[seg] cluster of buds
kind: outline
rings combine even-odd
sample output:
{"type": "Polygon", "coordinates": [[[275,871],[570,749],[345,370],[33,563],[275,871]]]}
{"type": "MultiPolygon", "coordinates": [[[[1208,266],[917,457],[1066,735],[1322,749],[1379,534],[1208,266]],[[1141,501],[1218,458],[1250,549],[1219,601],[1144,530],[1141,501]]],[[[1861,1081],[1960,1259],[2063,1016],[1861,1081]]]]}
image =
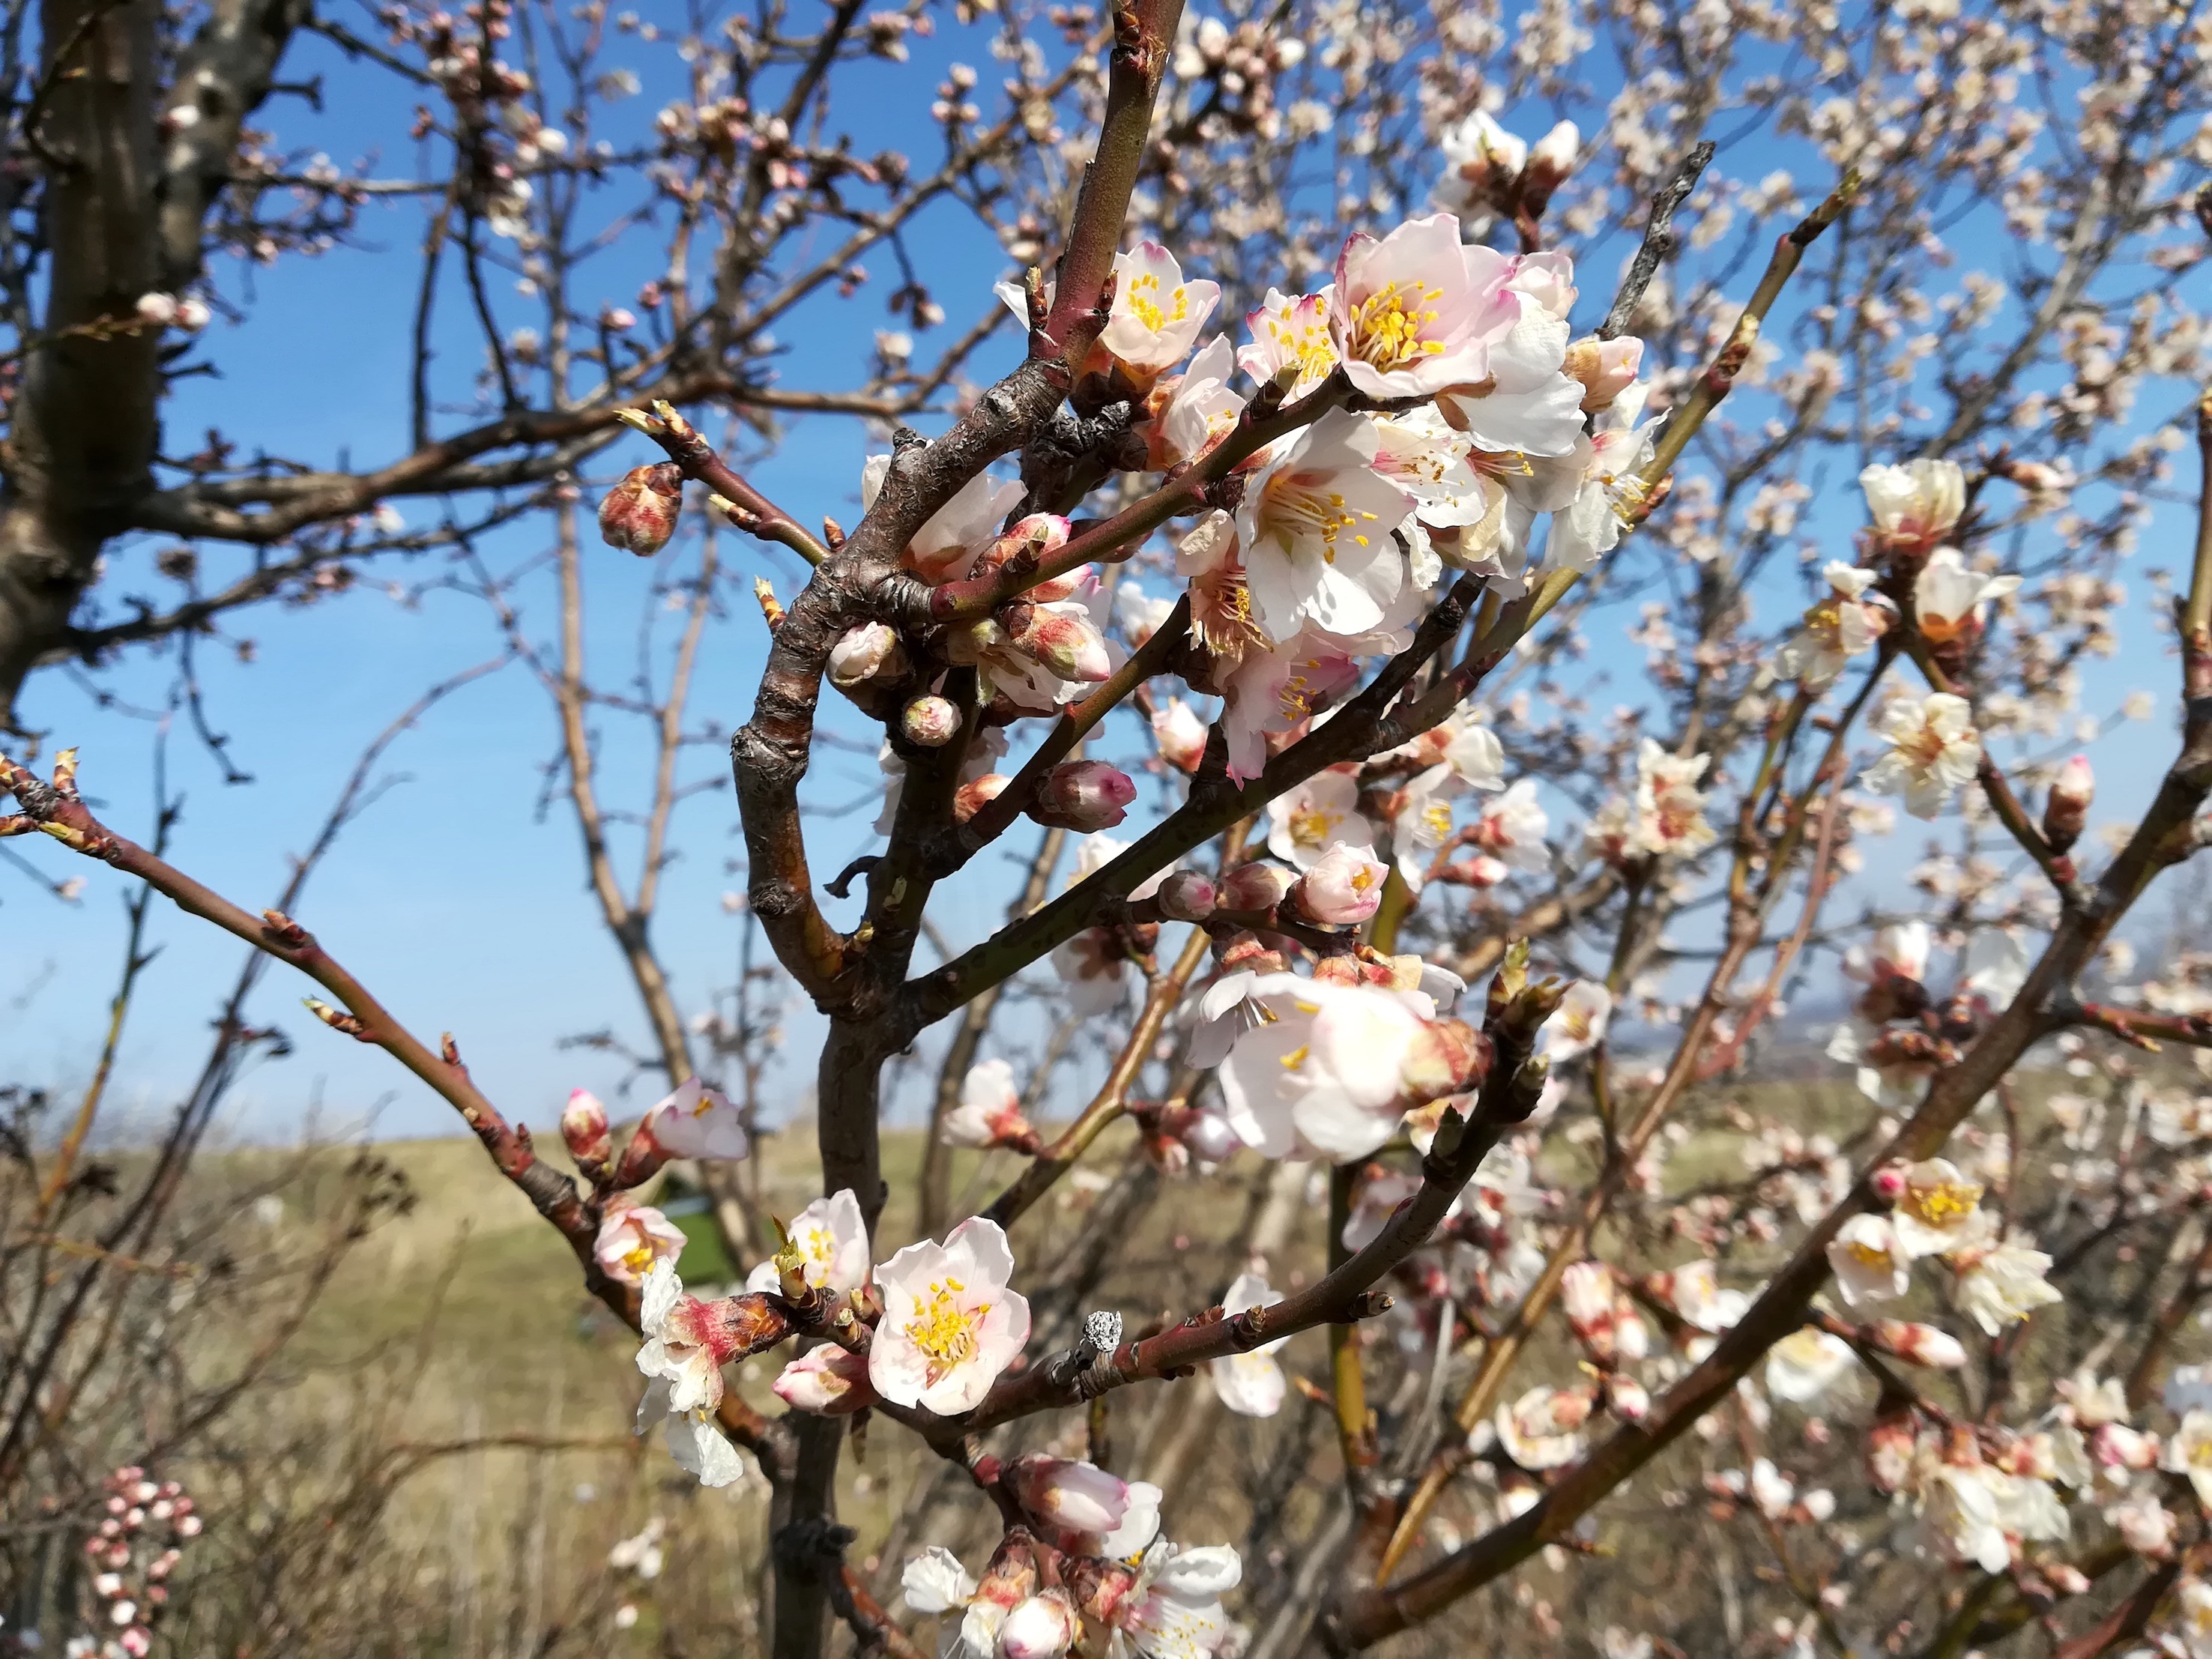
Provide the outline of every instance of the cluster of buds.
{"type": "Polygon", "coordinates": [[[671,1158],[732,1158],[744,1156],[749,1146],[740,1112],[726,1097],[694,1079],[647,1111],[617,1158],[608,1112],[603,1103],[586,1090],[574,1091],[559,1120],[562,1139],[580,1173],[590,1185],[599,1224],[593,1249],[599,1270],[617,1283],[640,1286],[656,1263],[674,1261],[684,1248],[684,1235],[659,1209],[637,1202],[627,1194],[655,1176],[671,1158]]]}
{"type": "Polygon", "coordinates": [[[102,1627],[116,1632],[97,1649],[104,1656],[125,1655],[140,1659],[150,1650],[153,1626],[170,1597],[167,1582],[181,1559],[182,1546],[203,1530],[193,1500],[175,1480],[155,1482],[141,1466],[121,1466],[105,1480],[105,1516],[84,1546],[102,1627]]]}
{"type": "Polygon", "coordinates": [[[1531,228],[1540,219],[1555,192],[1575,172],[1580,149],[1580,131],[1572,121],[1560,121],[1533,145],[1508,131],[1487,113],[1478,111],[1459,125],[1441,134],[1441,147],[1449,168],[1437,187],[1437,204],[1465,216],[1490,213],[1531,228]]]}

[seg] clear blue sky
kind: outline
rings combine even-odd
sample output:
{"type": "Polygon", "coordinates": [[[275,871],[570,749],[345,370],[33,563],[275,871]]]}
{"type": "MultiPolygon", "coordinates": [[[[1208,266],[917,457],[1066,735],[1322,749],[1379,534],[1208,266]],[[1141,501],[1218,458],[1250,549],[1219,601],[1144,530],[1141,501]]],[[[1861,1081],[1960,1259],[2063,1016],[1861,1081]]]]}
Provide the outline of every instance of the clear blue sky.
{"type": "MultiPolygon", "coordinates": [[[[585,886],[574,829],[560,800],[541,823],[532,811],[557,739],[550,702],[518,665],[457,693],[386,758],[407,780],[378,803],[316,875],[299,917],[422,1035],[453,1030],[478,1080],[512,1115],[548,1129],[569,1086],[612,1090],[623,1067],[610,1056],[558,1048],[559,1038],[608,1026],[644,1047],[636,1000],[585,886]]],[[[250,666],[212,642],[201,653],[208,708],[253,785],[231,788],[185,728],[171,734],[170,775],[186,799],[173,861],[252,908],[272,898],[366,742],[427,685],[495,653],[498,640],[483,606],[465,595],[433,590],[411,611],[381,595],[383,576],[417,584],[436,574],[426,562],[371,571],[359,591],[336,603],[242,615],[233,626],[259,647],[250,666]]],[[[307,459],[375,465],[404,448],[405,407],[399,352],[411,300],[419,204],[370,208],[358,249],[253,272],[248,321],[210,331],[222,378],[183,381],[167,413],[171,452],[190,450],[204,426],[307,459]]],[[[15,1079],[75,1089],[88,1071],[122,949],[122,879],[39,840],[9,844],[52,873],[86,878],[83,902],[64,906],[0,866],[0,1033],[15,1079]]],[[[258,1135],[374,1121],[387,1135],[447,1132],[451,1113],[380,1055],[322,1030],[297,1006],[306,981],[278,967],[265,978],[254,1012],[293,1033],[295,1054],[251,1076],[234,1097],[235,1122],[258,1135]]],[[[161,1112],[198,1067],[220,991],[235,974],[243,947],[161,904],[151,932],[162,953],[143,981],[112,1097],[128,1114],[161,1112]]],[[[656,934],[688,1013],[732,979],[739,927],[719,901],[744,884],[727,790],[686,805],[656,934]]],[[[85,787],[126,834],[148,832],[153,727],[93,701],[62,673],[46,672],[26,697],[26,720],[83,751],[85,787]]],[[[2139,812],[2166,759],[2173,672],[2138,613],[2119,661],[2089,667],[2093,713],[2141,686],[2159,694],[2161,715],[2100,745],[2099,822],[2139,812]]],[[[800,420],[755,476],[800,515],[854,516],[864,435],[856,422],[800,420]]],[[[921,113],[945,63],[959,55],[990,71],[980,44],[940,38],[905,66],[868,65],[857,80],[853,125],[861,148],[927,143],[921,113]]],[[[871,758],[824,750],[807,790],[817,873],[825,878],[868,843],[873,806],[832,816],[875,787],[871,758]]],[[[592,657],[608,689],[623,689],[651,566],[593,545],[592,657]]],[[[711,633],[694,698],[695,722],[727,732],[749,711],[763,635],[757,616],[742,612],[711,633]]],[[[817,307],[787,334],[791,385],[849,386],[881,305],[866,298],[849,308],[817,307]]],[[[977,314],[1006,264],[991,243],[947,212],[924,239],[951,334],[977,314]]],[[[403,125],[405,100],[339,98],[322,118],[288,104],[277,117],[284,137],[349,161],[403,125]]],[[[978,936],[1004,904],[1004,870],[988,867],[940,898],[938,912],[957,945],[978,936]]],[[[605,718],[605,793],[616,806],[639,801],[643,728],[605,718]]],[[[98,678],[126,703],[160,704],[173,665],[139,655],[98,678]]],[[[1614,671],[1598,706],[1632,699],[1641,653],[1620,644],[1615,612],[1596,623],[1593,639],[1614,671]]],[[[2128,574],[2139,595],[2148,567],[2179,565],[2186,515],[2166,507],[2128,574]]],[[[1855,485],[1838,478],[1817,508],[1841,550],[1860,517],[1855,485]]],[[[814,1018],[793,1005],[787,1091],[805,1086],[814,1018]]],[[[288,76],[325,70],[334,88],[371,85],[310,41],[288,76]]],[[[652,248],[606,263],[605,298],[627,301],[652,248]]],[[[502,564],[530,556],[548,532],[541,523],[503,534],[487,545],[502,564]]],[[[120,591],[152,589],[150,543],[119,551],[120,591]]],[[[1907,820],[1887,872],[1917,859],[1925,830],[1907,820]]],[[[689,755],[688,776],[725,777],[722,752],[708,746],[689,755]]],[[[553,623],[541,584],[526,619],[540,639],[553,623]]],[[[787,596],[795,565],[779,553],[765,565],[787,596]]],[[[726,534],[725,554],[763,568],[757,550],[726,534]]],[[[647,120],[659,101],[649,94],[629,103],[626,118],[647,120]]],[[[988,369],[1016,349],[1009,332],[981,362],[988,369]]],[[[204,549],[216,572],[241,556],[204,549]]],[[[444,337],[455,354],[474,350],[458,331],[444,337]]],[[[430,503],[401,506],[422,523],[430,503]]]]}

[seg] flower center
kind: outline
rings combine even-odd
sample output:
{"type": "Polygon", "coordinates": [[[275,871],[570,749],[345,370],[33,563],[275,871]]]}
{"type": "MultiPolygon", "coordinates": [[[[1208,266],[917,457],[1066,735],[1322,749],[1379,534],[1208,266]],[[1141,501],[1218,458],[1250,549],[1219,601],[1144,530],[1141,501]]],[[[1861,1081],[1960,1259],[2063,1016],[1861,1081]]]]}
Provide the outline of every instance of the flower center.
{"type": "Polygon", "coordinates": [[[1334,820],[1333,815],[1318,807],[1310,807],[1304,811],[1291,814],[1289,826],[1294,843],[1302,847],[1317,847],[1324,844],[1334,820]]]}
{"type": "Polygon", "coordinates": [[[1267,515],[1271,530],[1288,543],[1311,535],[1321,538],[1324,562],[1334,563],[1338,539],[1348,532],[1356,545],[1366,547],[1370,538],[1356,531],[1358,525],[1376,522],[1377,514],[1349,507],[1342,492],[1318,488],[1326,475],[1293,474],[1271,482],[1267,489],[1267,515]]]}
{"type": "Polygon", "coordinates": [[[1432,303],[1442,298],[1442,290],[1421,283],[1405,289],[1394,281],[1353,307],[1348,331],[1353,354],[1377,368],[1389,371],[1445,351],[1444,343],[1425,337],[1424,331],[1441,316],[1432,303]]]}
{"type": "Polygon", "coordinates": [[[927,1374],[932,1383],[975,1356],[979,1346],[978,1328],[991,1308],[989,1304],[963,1309],[955,1298],[965,1289],[959,1280],[949,1279],[931,1283],[929,1297],[919,1304],[917,1316],[905,1324],[905,1334],[928,1358],[927,1374]]]}
{"type": "Polygon", "coordinates": [[[641,1239],[623,1253],[621,1259],[627,1270],[641,1275],[649,1270],[655,1260],[655,1254],[651,1243],[647,1241],[641,1239]]]}
{"type": "Polygon", "coordinates": [[[1906,1196],[1906,1205],[1911,1212],[1926,1224],[1939,1226],[1961,1220],[1974,1212],[1983,1188],[1976,1183],[1945,1182],[1929,1187],[1910,1188],[1906,1196]]]}
{"type": "Polygon", "coordinates": [[[1886,1249],[1862,1242],[1853,1242],[1848,1248],[1851,1256],[1863,1266],[1871,1268],[1888,1268],[1892,1263],[1889,1254],[1886,1249]]]}
{"type": "Polygon", "coordinates": [[[1128,290],[1128,309],[1149,330],[1158,334],[1169,321],[1182,321],[1188,317],[1188,300],[1184,287],[1179,284],[1169,297],[1170,310],[1160,304],[1158,276],[1146,272],[1134,279],[1128,290]]]}

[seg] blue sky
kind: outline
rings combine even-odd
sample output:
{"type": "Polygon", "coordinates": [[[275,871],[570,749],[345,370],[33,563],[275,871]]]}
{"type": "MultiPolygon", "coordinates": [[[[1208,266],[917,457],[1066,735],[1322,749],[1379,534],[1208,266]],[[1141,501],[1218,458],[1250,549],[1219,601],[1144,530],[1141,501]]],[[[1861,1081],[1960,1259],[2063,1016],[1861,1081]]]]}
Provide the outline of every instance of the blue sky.
{"type": "MultiPolygon", "coordinates": [[[[549,1128],[569,1086],[614,1091],[625,1068],[611,1055],[560,1048],[559,1039],[607,1027],[641,1044],[636,1000],[586,887],[575,832],[560,800],[541,823],[533,810],[557,738],[550,704],[519,665],[458,692],[392,750],[384,769],[404,775],[317,872],[299,918],[422,1036],[454,1030],[477,1079],[514,1115],[549,1128]]],[[[310,608],[247,613],[233,625],[258,647],[250,665],[212,641],[200,653],[210,717],[254,783],[234,788],[181,723],[168,741],[170,776],[186,799],[173,861],[251,908],[271,900],[368,740],[428,685],[497,653],[496,630],[477,599],[434,587],[405,607],[380,591],[384,577],[420,585],[438,573],[427,562],[374,570],[353,595],[310,608]]],[[[172,453],[191,448],[205,426],[305,459],[376,465],[404,448],[406,409],[398,352],[410,308],[421,206],[404,202],[369,209],[357,249],[254,271],[247,321],[210,331],[221,378],[183,380],[166,415],[172,453]]],[[[0,1033],[14,1079],[73,1091],[88,1072],[122,950],[122,880],[42,842],[11,842],[45,872],[86,878],[83,901],[64,906],[0,865],[0,1033]]],[[[296,1004],[306,982],[280,968],[265,978],[254,1012],[292,1032],[295,1054],[249,1077],[234,1098],[240,1132],[278,1137],[373,1121],[386,1135],[449,1132],[451,1113],[380,1055],[322,1030],[296,1004]]],[[[162,952],[143,979],[111,1097],[126,1115],[160,1113],[198,1066],[219,992],[236,973],[243,946],[161,905],[151,933],[162,952]]],[[[732,801],[726,787],[686,805],[655,935],[688,1013],[733,979],[739,927],[720,900],[744,885],[732,801]]],[[[155,727],[48,672],[26,696],[27,721],[83,751],[84,785],[118,829],[146,834],[155,727]]],[[[805,519],[828,511],[851,523],[866,434],[852,421],[807,416],[751,471],[766,490],[805,519]]],[[[287,143],[323,148],[343,165],[404,125],[407,100],[309,41],[287,74],[321,71],[349,92],[320,118],[289,104],[276,117],[287,143]]],[[[925,107],[944,64],[957,55],[988,66],[979,43],[939,38],[907,65],[866,64],[855,77],[852,123],[860,147],[927,147],[925,107]]],[[[655,567],[598,546],[592,536],[591,657],[607,689],[623,690],[655,567]]],[[[824,750],[806,790],[817,874],[825,878],[869,843],[873,806],[836,816],[875,785],[870,757],[824,750]]],[[[790,385],[854,384],[881,301],[816,305],[786,329],[790,385]]],[[[694,722],[726,733],[749,712],[764,635],[757,616],[740,611],[711,631],[694,694],[694,722]]],[[[978,313],[1006,264],[989,240],[948,210],[921,238],[951,335],[978,313]]],[[[2169,757],[2165,714],[2100,744],[2099,821],[2134,817],[2169,757]]],[[[2089,667],[2093,713],[2142,686],[2170,709],[2172,672],[2137,607],[2119,661],[2089,667]]],[[[957,948],[1001,911],[1010,874],[995,854],[939,899],[937,913],[957,948]]],[[[615,806],[641,800],[644,728],[605,719],[603,793],[615,806]]],[[[1594,660],[1614,665],[1599,708],[1635,697],[1642,654],[1620,643],[1617,611],[1593,624],[1594,660]]],[[[159,706],[173,664],[139,655],[97,677],[125,704],[159,706]]],[[[2163,506],[2127,576],[2139,594],[2148,566],[2179,567],[2187,514],[2163,506]]],[[[649,237],[605,261],[605,298],[627,301],[653,247],[649,237]]],[[[793,589],[796,562],[726,534],[723,555],[793,589]]],[[[540,552],[550,531],[538,520],[487,541],[495,564],[511,565],[540,552]]],[[[793,1002],[784,1090],[803,1088],[814,1017],[793,1002]]],[[[1841,547],[1858,518],[1856,489],[1839,479],[1818,509],[1841,547]]],[[[1925,832],[1909,820],[1876,860],[1888,880],[1918,855],[1925,832]]],[[[153,589],[150,543],[118,551],[118,591],[153,589]]],[[[726,780],[720,748],[690,751],[687,777],[726,780]]],[[[526,602],[526,626],[542,640],[553,623],[541,582],[526,602]]],[[[622,119],[641,124],[659,105],[652,92],[622,106],[622,119]]],[[[1010,331],[977,363],[988,371],[1017,349],[1010,331]]],[[[476,350],[459,325],[441,336],[455,359],[476,350]]],[[[625,463],[653,459],[641,439],[615,453],[625,463]]],[[[240,555],[209,547],[211,568],[231,568],[240,555]]],[[[1034,1039],[1033,1018],[1011,1024],[1016,1040],[1034,1039]]],[[[430,504],[401,505],[420,524],[430,504]]]]}

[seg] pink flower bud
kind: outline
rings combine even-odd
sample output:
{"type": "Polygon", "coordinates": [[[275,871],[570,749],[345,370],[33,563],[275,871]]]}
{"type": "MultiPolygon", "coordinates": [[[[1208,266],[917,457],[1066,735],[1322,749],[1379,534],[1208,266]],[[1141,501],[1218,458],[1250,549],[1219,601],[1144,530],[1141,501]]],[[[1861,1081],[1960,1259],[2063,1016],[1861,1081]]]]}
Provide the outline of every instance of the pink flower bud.
{"type": "Polygon", "coordinates": [[[1607,1410],[1621,1421],[1632,1423],[1641,1421],[1649,1413],[1651,1403],[1648,1390],[1632,1376],[1618,1371],[1608,1373],[1603,1381],[1607,1410]]]}
{"type": "Polygon", "coordinates": [[[578,1089],[573,1092],[561,1118],[561,1132],[570,1152],[580,1168],[589,1171],[603,1165],[612,1152],[609,1121],[604,1105],[588,1091],[578,1089]]]}
{"type": "Polygon", "coordinates": [[[2051,787],[2043,823],[2043,833],[2055,852],[2064,854],[2077,841],[2086,824],[2086,817],[2094,796],[2094,777],[2087,757],[2076,753],[2063,764],[2051,787]]]}
{"type": "Polygon", "coordinates": [[[1185,773],[1194,771],[1202,760],[1207,738],[1207,726],[1182,698],[1175,698],[1152,714],[1151,724],[1162,760],[1185,773]]]}
{"type": "Polygon", "coordinates": [[[157,327],[164,327],[177,319],[178,304],[173,296],[161,292],[149,292],[140,296],[135,305],[136,313],[142,321],[157,327]]]}
{"type": "Polygon", "coordinates": [[[1279,866],[1254,861],[1238,866],[1224,874],[1217,898],[1220,908],[1237,913],[1255,913],[1272,910],[1297,885],[1297,875],[1279,866]]]}
{"type": "Polygon", "coordinates": [[[1070,1532],[1099,1534],[1110,1532],[1121,1526],[1129,1498],[1129,1488],[1122,1480],[1088,1462],[1033,1454],[1017,1459],[1007,1473],[1011,1491],[1024,1509],[1039,1521],[1070,1532]]]}
{"type": "Polygon", "coordinates": [[[2136,1430],[2124,1424],[2114,1422],[2100,1425],[2091,1439],[2090,1449],[2093,1458],[2103,1468],[2143,1471],[2156,1467],[2161,1451],[2158,1437],[2136,1430]]]}
{"type": "Polygon", "coordinates": [[[848,691],[878,677],[895,677],[907,668],[905,654],[896,631],[881,623],[868,623],[848,629],[830,650],[826,671],[832,685],[848,691]]]}
{"type": "Polygon", "coordinates": [[[877,1397],[868,1380],[868,1360],[832,1343],[825,1343],[787,1364],[772,1384],[773,1392],[795,1410],[830,1416],[850,1414],[869,1407],[877,1397]]]}
{"type": "Polygon", "coordinates": [[[1934,1369],[1955,1370],[1966,1364],[1966,1352],[1956,1339],[1933,1326],[1883,1319],[1871,1328],[1878,1346],[1910,1364],[1934,1369]]]}
{"type": "Polygon", "coordinates": [[[674,532],[681,507],[683,474],[675,464],[664,462],[634,468],[610,490],[601,503],[599,517],[603,539],[608,546],[627,549],[641,557],[654,556],[665,547],[674,532]]]}
{"type": "Polygon", "coordinates": [[[1126,807],[1137,793],[1133,781],[1105,762],[1084,761],[1064,763],[1048,772],[1040,784],[1036,799],[1029,810],[1030,817],[1047,826],[1090,832],[1113,827],[1123,822],[1126,807]]]}
{"type": "Polygon", "coordinates": [[[1883,1202],[1893,1204],[1905,1194],[1910,1182],[1905,1164],[1893,1162],[1880,1168],[1871,1176],[1870,1183],[1875,1196],[1883,1202]]]}
{"type": "Polygon", "coordinates": [[[1218,902],[1218,894],[1211,878],[1199,872],[1178,871],[1170,872],[1155,890],[1160,914],[1166,920],[1186,921],[1201,921],[1212,914],[1218,902]]]}
{"type": "Polygon", "coordinates": [[[926,695],[909,701],[902,713],[901,730],[908,741],[924,748],[939,748],[951,741],[957,735],[961,722],[960,712],[948,699],[934,695],[926,695]]]}
{"type": "Polygon", "coordinates": [[[1564,367],[1566,374],[1586,388],[1582,407],[1587,413],[1607,409],[1638,377],[1645,343],[1633,336],[1604,341],[1590,336],[1569,345],[1564,367]]]}
{"type": "Polygon", "coordinates": [[[641,1184],[659,1170],[672,1154],[659,1142],[653,1130],[653,1119],[649,1114],[632,1133],[611,1178],[613,1186],[626,1189],[641,1184]]]}
{"type": "Polygon", "coordinates": [[[1000,1659],[1060,1659],[1070,1651],[1081,1626],[1067,1592],[1054,1588],[1020,1601],[1007,1614],[999,1631],[1000,1659]]]}
{"type": "Polygon", "coordinates": [[[119,1645],[133,1659],[143,1659],[151,1650],[151,1632],[143,1626],[133,1625],[125,1630],[118,1639],[119,1645]]]}
{"type": "Polygon", "coordinates": [[[1054,611],[1041,604],[1017,605],[1002,613],[1010,646],[1064,680],[1095,684],[1110,678],[1113,669],[1103,637],[1083,614],[1054,611]]]}
{"type": "Polygon", "coordinates": [[[1011,781],[1007,776],[994,773],[975,779],[959,787],[954,796],[953,815],[956,823],[965,824],[987,804],[1002,793],[1011,781]]]}
{"type": "Polygon", "coordinates": [[[1297,884],[1297,908],[1310,920],[1325,924],[1350,925],[1372,918],[1379,905],[1389,869],[1360,849],[1343,842],[1334,844],[1297,884]]]}

